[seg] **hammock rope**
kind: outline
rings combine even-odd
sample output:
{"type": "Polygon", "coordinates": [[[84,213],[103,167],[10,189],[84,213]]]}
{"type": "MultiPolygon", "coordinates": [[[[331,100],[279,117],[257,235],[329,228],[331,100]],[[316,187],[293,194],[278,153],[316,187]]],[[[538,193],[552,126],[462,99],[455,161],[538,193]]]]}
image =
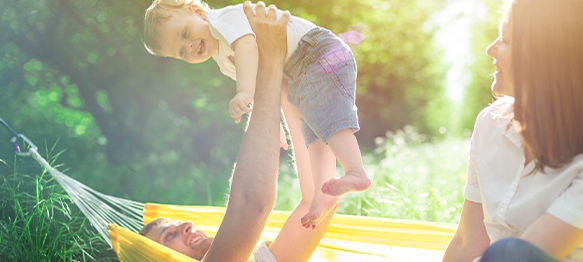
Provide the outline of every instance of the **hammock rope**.
{"type": "MultiPolygon", "coordinates": [[[[224,215],[225,209],[220,207],[147,204],[107,195],[98,192],[53,168],[38,152],[38,148],[26,137],[15,132],[0,117],[0,122],[13,136],[11,141],[18,156],[30,156],[38,162],[45,172],[49,173],[63,188],[101,236],[116,252],[120,261],[128,262],[137,261],[179,261],[190,262],[194,260],[137,234],[144,224],[162,217],[173,220],[192,221],[198,229],[210,236],[215,236],[224,215]],[[23,140],[28,151],[23,153],[16,142],[19,137],[23,140]]],[[[335,215],[310,261],[441,261],[445,249],[458,226],[449,224],[341,215],[335,215]]],[[[290,212],[272,211],[262,234],[260,240],[273,240],[289,216],[290,212]]]]}
{"type": "Polygon", "coordinates": [[[41,166],[45,171],[50,173],[53,177],[65,190],[82,212],[89,220],[93,226],[106,241],[111,245],[107,228],[107,224],[114,223],[136,232],[138,232],[143,226],[142,217],[143,203],[133,201],[102,194],[71,178],[50,166],[46,160],[38,153],[36,149],[31,148],[28,152],[41,166]]]}

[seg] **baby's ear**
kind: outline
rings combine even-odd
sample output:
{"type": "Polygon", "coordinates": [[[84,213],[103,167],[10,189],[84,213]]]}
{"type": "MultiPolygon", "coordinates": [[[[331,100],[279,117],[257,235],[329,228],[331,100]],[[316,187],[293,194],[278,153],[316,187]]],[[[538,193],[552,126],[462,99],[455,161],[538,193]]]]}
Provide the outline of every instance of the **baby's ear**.
{"type": "Polygon", "coordinates": [[[193,4],[192,6],[191,4],[190,10],[202,19],[205,20],[206,20],[207,15],[207,11],[203,8],[195,4],[193,4]]]}

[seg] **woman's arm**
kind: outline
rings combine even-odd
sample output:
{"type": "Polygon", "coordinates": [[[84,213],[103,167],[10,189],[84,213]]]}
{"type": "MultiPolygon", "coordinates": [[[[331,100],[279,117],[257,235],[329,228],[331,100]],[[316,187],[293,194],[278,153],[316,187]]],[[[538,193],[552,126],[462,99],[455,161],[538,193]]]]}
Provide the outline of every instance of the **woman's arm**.
{"type": "Polygon", "coordinates": [[[472,261],[483,253],[490,246],[490,240],[487,234],[485,226],[483,221],[484,217],[481,203],[472,202],[468,200],[464,200],[460,223],[455,233],[446,250],[443,261],[472,261]]]}
{"type": "Polygon", "coordinates": [[[573,226],[548,213],[545,213],[531,224],[520,237],[520,238],[530,242],[543,250],[558,260],[560,260],[564,258],[578,246],[583,243],[583,230],[573,226]]]}

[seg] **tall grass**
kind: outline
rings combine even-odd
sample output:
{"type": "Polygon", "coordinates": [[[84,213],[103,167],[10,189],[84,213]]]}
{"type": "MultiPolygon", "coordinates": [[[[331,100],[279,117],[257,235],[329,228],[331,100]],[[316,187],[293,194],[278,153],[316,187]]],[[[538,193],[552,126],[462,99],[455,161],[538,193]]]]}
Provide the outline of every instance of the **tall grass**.
{"type": "MultiPolygon", "coordinates": [[[[16,157],[12,167],[2,160],[0,166],[0,261],[112,261],[115,255],[107,244],[93,229],[88,221],[76,207],[58,184],[31,159],[16,157]]],[[[51,159],[56,160],[56,156],[51,159]]]]}
{"type": "MultiPolygon", "coordinates": [[[[354,215],[451,223],[459,223],[459,218],[463,201],[463,191],[469,148],[469,139],[451,137],[426,141],[425,137],[417,133],[410,127],[406,127],[404,131],[398,131],[394,133],[388,133],[386,137],[377,139],[377,148],[372,152],[363,154],[365,169],[372,180],[372,186],[368,191],[361,193],[351,193],[341,197],[337,213],[354,215]]],[[[298,182],[289,162],[280,164],[280,174],[276,209],[283,210],[292,210],[301,198],[298,182]]],[[[342,167],[338,166],[337,171],[337,177],[343,175],[342,167]]]]}

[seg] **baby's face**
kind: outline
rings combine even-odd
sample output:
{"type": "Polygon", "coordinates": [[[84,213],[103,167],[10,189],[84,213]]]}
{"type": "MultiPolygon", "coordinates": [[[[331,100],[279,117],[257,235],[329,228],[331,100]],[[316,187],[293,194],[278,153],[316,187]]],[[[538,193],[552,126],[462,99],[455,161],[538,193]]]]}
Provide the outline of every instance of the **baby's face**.
{"type": "Polygon", "coordinates": [[[160,25],[159,31],[160,45],[160,50],[159,55],[167,57],[173,57],[177,59],[183,60],[189,63],[200,63],[205,61],[214,55],[218,48],[218,40],[211,35],[209,27],[206,21],[206,12],[198,7],[194,6],[176,13],[172,18],[160,25]]]}

